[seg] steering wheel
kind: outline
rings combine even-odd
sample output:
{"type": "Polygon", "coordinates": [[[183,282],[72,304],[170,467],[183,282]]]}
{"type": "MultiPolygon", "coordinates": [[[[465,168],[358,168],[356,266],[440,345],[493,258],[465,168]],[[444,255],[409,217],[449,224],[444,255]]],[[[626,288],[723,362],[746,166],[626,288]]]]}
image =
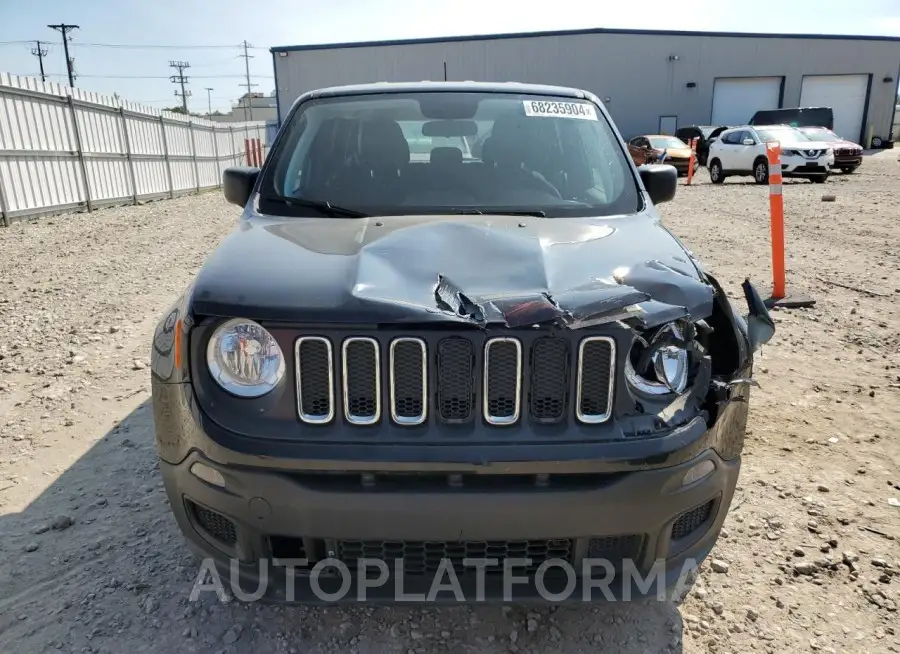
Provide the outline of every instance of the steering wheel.
{"type": "Polygon", "coordinates": [[[552,194],[557,198],[562,199],[562,195],[561,191],[541,174],[536,171],[530,170],[526,170],[534,181],[539,183],[542,189],[552,194]]]}

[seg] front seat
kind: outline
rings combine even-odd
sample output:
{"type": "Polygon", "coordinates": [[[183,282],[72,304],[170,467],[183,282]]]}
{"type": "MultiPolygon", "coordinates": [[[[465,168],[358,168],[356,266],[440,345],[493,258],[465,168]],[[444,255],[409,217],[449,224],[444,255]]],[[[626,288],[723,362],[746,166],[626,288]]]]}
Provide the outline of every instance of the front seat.
{"type": "Polygon", "coordinates": [[[361,128],[359,150],[360,176],[358,180],[362,203],[366,204],[391,206],[401,204],[408,193],[408,169],[410,158],[410,151],[408,143],[400,127],[395,121],[387,119],[378,119],[364,122],[361,128]]]}
{"type": "Polygon", "coordinates": [[[497,190],[502,193],[502,189],[515,190],[520,194],[524,191],[532,191],[544,196],[548,193],[558,197],[559,193],[543,176],[529,168],[528,164],[534,165],[547,157],[547,152],[540,152],[540,145],[536,140],[536,134],[525,128],[519,116],[503,116],[495,122],[490,136],[485,141],[482,152],[482,158],[485,164],[492,167],[497,190]]]}

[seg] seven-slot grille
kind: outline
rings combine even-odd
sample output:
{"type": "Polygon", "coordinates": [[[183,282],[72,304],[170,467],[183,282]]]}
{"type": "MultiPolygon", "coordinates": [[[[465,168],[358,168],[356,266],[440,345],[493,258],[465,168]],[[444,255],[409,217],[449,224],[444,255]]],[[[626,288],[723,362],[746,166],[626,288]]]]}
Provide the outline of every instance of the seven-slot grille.
{"type": "Polygon", "coordinates": [[[611,417],[614,385],[615,341],[607,336],[585,337],[574,351],[567,339],[554,336],[540,336],[524,344],[518,337],[489,337],[482,346],[462,336],[450,336],[428,343],[422,338],[403,336],[392,339],[386,348],[371,337],[349,337],[338,343],[321,336],[303,336],[295,342],[295,365],[298,413],[302,422],[319,425],[331,422],[338,412],[351,425],[372,425],[381,422],[383,412],[398,426],[412,426],[427,422],[432,411],[436,419],[446,423],[465,423],[474,419],[477,411],[489,425],[500,426],[518,424],[526,414],[535,422],[552,423],[563,421],[573,411],[579,422],[590,424],[603,423],[611,417]]]}

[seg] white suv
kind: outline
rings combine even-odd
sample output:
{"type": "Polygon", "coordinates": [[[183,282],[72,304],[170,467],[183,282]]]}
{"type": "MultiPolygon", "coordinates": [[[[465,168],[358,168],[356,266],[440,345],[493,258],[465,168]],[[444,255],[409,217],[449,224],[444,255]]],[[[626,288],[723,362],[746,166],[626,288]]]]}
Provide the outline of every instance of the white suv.
{"type": "Polygon", "coordinates": [[[787,177],[804,177],[821,184],[827,180],[829,171],[834,162],[834,155],[831,148],[820,142],[813,141],[797,129],[784,125],[768,126],[746,126],[732,128],[722,132],[717,140],[711,143],[708,158],[708,165],[711,181],[716,184],[723,182],[727,176],[753,176],[757,184],[768,184],[769,170],[766,149],[766,142],[779,141],[781,148],[782,176],[787,177]]]}

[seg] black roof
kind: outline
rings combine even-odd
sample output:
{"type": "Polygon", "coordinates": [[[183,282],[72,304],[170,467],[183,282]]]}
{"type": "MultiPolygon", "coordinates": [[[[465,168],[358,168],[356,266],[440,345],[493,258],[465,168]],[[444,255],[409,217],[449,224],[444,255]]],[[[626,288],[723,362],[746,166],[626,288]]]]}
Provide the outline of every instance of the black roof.
{"type": "Polygon", "coordinates": [[[667,30],[638,30],[598,28],[566,30],[439,37],[399,40],[369,41],[271,47],[270,51],[274,53],[279,52],[384,46],[476,41],[554,36],[604,34],[710,37],[741,38],[778,38],[835,40],[900,42],[900,37],[864,35],[784,34],[737,32],[714,32],[667,30]]]}
{"type": "Polygon", "coordinates": [[[509,82],[441,81],[423,81],[419,82],[381,82],[330,87],[307,92],[306,97],[331,97],[349,95],[388,93],[454,92],[515,93],[537,95],[550,95],[575,98],[584,98],[588,97],[585,91],[573,88],[545,85],[509,82]]]}

